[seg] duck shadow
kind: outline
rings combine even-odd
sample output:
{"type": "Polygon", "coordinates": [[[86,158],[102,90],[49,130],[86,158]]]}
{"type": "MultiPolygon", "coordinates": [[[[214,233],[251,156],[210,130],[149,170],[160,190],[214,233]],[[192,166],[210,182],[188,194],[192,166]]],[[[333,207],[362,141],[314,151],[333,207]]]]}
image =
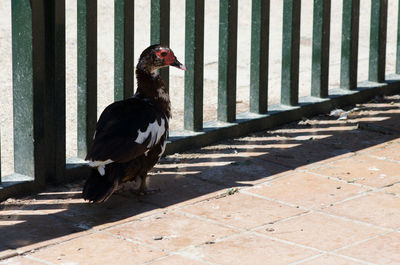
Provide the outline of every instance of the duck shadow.
{"type": "Polygon", "coordinates": [[[138,196],[128,191],[113,195],[107,202],[99,204],[90,204],[81,199],[82,181],[60,187],[49,187],[46,192],[22,199],[10,199],[0,204],[0,251],[11,249],[35,248],[61,237],[72,237],[80,232],[92,229],[100,230],[105,229],[119,222],[138,219],[171,206],[176,207],[192,203],[214,194],[222,193],[231,188],[249,186],[268,180],[273,176],[334,157],[351,153],[396,139],[400,137],[400,112],[397,106],[400,102],[400,96],[388,100],[384,99],[367,105],[355,118],[366,117],[371,118],[367,122],[377,128],[382,128],[382,131],[371,131],[356,127],[357,121],[351,118],[346,122],[337,121],[336,118],[324,115],[313,118],[313,123],[302,122],[289,124],[270,132],[255,133],[243,138],[227,140],[211,147],[206,147],[196,150],[163,158],[150,174],[148,185],[150,189],[160,189],[160,191],[150,195],[138,196]],[[390,104],[396,104],[391,110],[390,104]]]}

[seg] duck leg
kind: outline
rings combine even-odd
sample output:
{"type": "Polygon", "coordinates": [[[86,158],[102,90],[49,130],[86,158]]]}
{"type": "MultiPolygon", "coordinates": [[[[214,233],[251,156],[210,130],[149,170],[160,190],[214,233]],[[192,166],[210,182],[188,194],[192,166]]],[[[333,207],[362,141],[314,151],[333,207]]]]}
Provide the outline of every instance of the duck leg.
{"type": "Polygon", "coordinates": [[[146,180],[147,174],[145,174],[140,177],[141,181],[140,187],[138,191],[139,195],[148,195],[156,193],[160,191],[160,189],[148,189],[147,186],[146,180]]]}

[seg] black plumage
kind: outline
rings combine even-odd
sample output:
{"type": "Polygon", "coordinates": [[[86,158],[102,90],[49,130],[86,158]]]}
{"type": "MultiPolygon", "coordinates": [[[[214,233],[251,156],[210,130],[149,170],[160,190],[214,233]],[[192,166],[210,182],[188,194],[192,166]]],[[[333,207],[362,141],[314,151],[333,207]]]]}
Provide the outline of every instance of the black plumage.
{"type": "Polygon", "coordinates": [[[128,181],[134,181],[140,184],[140,192],[146,192],[146,178],[148,171],[152,169],[163,153],[168,135],[168,126],[171,115],[170,102],[167,89],[163,81],[158,74],[158,69],[169,66],[174,66],[181,69],[187,70],[176,58],[171,49],[159,45],[151,45],[141,55],[136,69],[137,89],[135,95],[131,98],[113,103],[103,111],[97,123],[92,146],[89,150],[86,159],[93,168],[92,172],[85,184],[83,191],[83,199],[95,202],[102,202],[108,199],[121,183],[128,181]]]}

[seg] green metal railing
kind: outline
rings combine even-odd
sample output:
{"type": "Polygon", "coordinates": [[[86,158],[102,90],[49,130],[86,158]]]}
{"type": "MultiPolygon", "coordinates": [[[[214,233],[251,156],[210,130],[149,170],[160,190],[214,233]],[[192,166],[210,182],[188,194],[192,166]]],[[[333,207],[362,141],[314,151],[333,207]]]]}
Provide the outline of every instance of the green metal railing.
{"type": "MultiPolygon", "coordinates": [[[[363,101],[377,95],[398,93],[400,89],[399,75],[385,75],[385,61],[388,0],[371,0],[371,27],[369,65],[369,81],[357,85],[359,26],[360,0],[343,0],[340,88],[328,90],[329,70],[329,55],[331,0],[314,0],[311,84],[311,96],[299,98],[299,81],[301,0],[283,0],[283,12],[281,90],[281,104],[268,106],[268,76],[270,9],[270,0],[252,0],[250,84],[249,112],[236,114],[236,95],[238,0],[220,0],[219,29],[218,106],[217,121],[203,123],[204,6],[205,0],[186,0],[185,49],[185,63],[189,69],[185,72],[184,101],[184,130],[171,132],[166,153],[173,153],[210,144],[219,140],[269,128],[314,114],[328,111],[334,107],[363,101]]],[[[66,161],[65,88],[65,0],[50,1],[40,0],[12,0],[12,35],[15,174],[1,177],[0,201],[10,196],[40,190],[48,182],[65,182],[77,176],[84,178],[88,170],[82,159],[91,143],[97,115],[97,0],[79,0],[77,21],[78,29],[78,76],[77,111],[78,159],[66,161]]],[[[114,100],[129,98],[133,94],[134,0],[115,0],[114,100]]],[[[151,0],[151,43],[169,44],[170,0],[151,0]]],[[[400,74],[400,30],[398,30],[396,67],[396,74],[400,74]]],[[[165,68],[161,74],[168,85],[169,71],[165,68]]]]}

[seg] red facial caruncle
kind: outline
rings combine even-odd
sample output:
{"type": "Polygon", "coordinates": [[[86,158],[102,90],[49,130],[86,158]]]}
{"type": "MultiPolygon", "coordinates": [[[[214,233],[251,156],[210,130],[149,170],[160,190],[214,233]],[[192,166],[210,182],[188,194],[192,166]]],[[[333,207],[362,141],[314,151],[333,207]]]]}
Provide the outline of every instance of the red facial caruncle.
{"type": "Polygon", "coordinates": [[[170,65],[175,62],[176,59],[174,54],[168,49],[161,49],[155,52],[157,53],[155,53],[159,58],[164,59],[164,61],[166,65],[170,65]]]}

